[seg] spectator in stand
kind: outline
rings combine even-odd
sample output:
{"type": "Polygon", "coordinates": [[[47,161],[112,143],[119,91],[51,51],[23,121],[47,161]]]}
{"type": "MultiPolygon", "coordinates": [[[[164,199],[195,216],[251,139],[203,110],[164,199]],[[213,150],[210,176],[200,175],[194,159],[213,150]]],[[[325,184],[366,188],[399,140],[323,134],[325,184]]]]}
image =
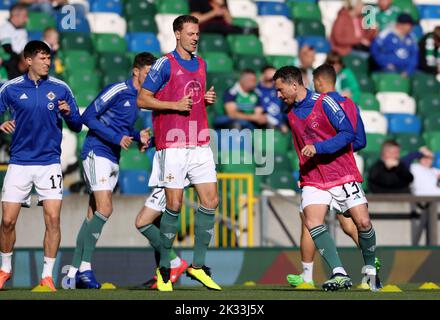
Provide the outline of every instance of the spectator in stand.
{"type": "Polygon", "coordinates": [[[233,34],[245,34],[252,33],[258,35],[258,29],[252,28],[246,28],[232,24],[232,18],[227,6],[226,0],[190,0],[189,3],[191,15],[192,15],[198,18],[200,23],[200,31],[203,33],[219,33],[224,35],[233,34]]]}
{"type": "Polygon", "coordinates": [[[23,4],[28,5],[30,11],[44,12],[52,15],[53,14],[64,5],[68,4],[70,2],[67,0],[20,0],[19,3],[23,4]]]}
{"type": "Polygon", "coordinates": [[[419,45],[420,54],[419,55],[419,68],[425,72],[438,76],[438,81],[440,81],[440,26],[435,26],[434,31],[427,34],[420,40],[419,45]]]}
{"type": "Polygon", "coordinates": [[[258,96],[258,100],[257,105],[262,107],[265,114],[266,114],[268,125],[267,123],[267,127],[271,128],[275,128],[280,130],[284,133],[290,132],[287,125],[286,116],[282,108],[282,101],[278,98],[277,93],[273,79],[276,70],[273,66],[267,65],[261,69],[261,75],[260,80],[255,91],[258,96]]]}
{"type": "Polygon", "coordinates": [[[28,65],[24,56],[24,55],[23,51],[19,56],[19,60],[17,66],[17,71],[19,75],[22,75],[28,72],[28,65]]]}
{"type": "Polygon", "coordinates": [[[352,49],[359,54],[367,55],[366,54],[369,50],[370,45],[376,34],[376,29],[372,26],[368,27],[363,25],[362,9],[364,5],[362,0],[345,0],[346,4],[339,12],[333,26],[330,36],[330,42],[333,50],[344,56],[352,52],[352,49]]]}
{"type": "Polygon", "coordinates": [[[378,0],[378,6],[376,16],[376,21],[378,30],[382,31],[388,27],[396,22],[398,16],[401,12],[400,8],[394,5],[393,4],[393,0],[378,0]]]}
{"type": "Polygon", "coordinates": [[[350,98],[357,104],[361,92],[359,84],[353,72],[348,68],[344,64],[340,55],[335,51],[330,51],[327,56],[326,63],[332,65],[335,70],[337,74],[336,86],[335,87],[337,92],[338,92],[343,96],[350,98]]]}
{"type": "Polygon", "coordinates": [[[215,121],[215,126],[219,128],[235,128],[240,129],[247,128],[252,129],[265,127],[267,123],[267,118],[262,107],[257,106],[258,97],[255,91],[257,80],[256,73],[250,69],[244,69],[241,73],[238,82],[231,88],[225,92],[223,100],[226,115],[217,117],[215,121]]]}
{"type": "Polygon", "coordinates": [[[415,36],[411,31],[415,22],[409,14],[403,13],[398,16],[396,24],[380,32],[373,42],[371,49],[372,58],[378,67],[380,71],[391,72],[395,72],[399,73],[403,76],[409,76],[413,74],[417,67],[419,50],[418,49],[417,40],[415,36]]]}
{"type": "Polygon", "coordinates": [[[308,45],[303,45],[300,49],[299,53],[298,58],[299,65],[298,66],[301,71],[303,75],[303,80],[304,86],[308,89],[313,90],[313,67],[316,57],[316,52],[314,48],[308,45]]]}
{"type": "Polygon", "coordinates": [[[426,149],[426,150],[420,158],[418,163],[411,164],[410,169],[411,172],[414,177],[414,180],[411,186],[412,193],[418,196],[440,196],[440,169],[433,167],[434,154],[430,150],[426,149]]]}
{"type": "Polygon", "coordinates": [[[21,75],[18,69],[18,64],[20,59],[20,55],[28,41],[28,34],[25,28],[28,18],[28,11],[26,5],[22,4],[13,4],[10,9],[10,16],[7,22],[0,27],[0,43],[6,53],[9,54],[9,59],[3,62],[8,74],[8,78],[11,79],[21,75]]]}
{"type": "Polygon", "coordinates": [[[373,193],[410,193],[410,184],[413,182],[414,178],[410,170],[411,163],[416,159],[420,159],[425,156],[432,157],[432,153],[427,147],[421,147],[418,151],[410,153],[404,157],[400,158],[400,146],[395,140],[388,140],[383,143],[381,153],[381,157],[371,168],[369,172],[368,183],[369,190],[373,193]]]}
{"type": "Polygon", "coordinates": [[[57,55],[58,51],[60,47],[59,39],[59,35],[58,30],[52,27],[49,27],[44,30],[43,37],[43,41],[50,47],[51,51],[51,70],[58,74],[61,74],[64,70],[61,60],[57,55]]]}

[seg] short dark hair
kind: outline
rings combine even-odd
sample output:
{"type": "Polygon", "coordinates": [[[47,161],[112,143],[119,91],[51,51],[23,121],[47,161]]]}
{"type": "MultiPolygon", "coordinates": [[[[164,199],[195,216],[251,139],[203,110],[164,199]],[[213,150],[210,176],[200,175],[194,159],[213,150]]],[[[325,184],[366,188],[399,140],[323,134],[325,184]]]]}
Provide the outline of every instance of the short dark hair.
{"type": "Polygon", "coordinates": [[[389,139],[391,140],[388,140],[384,141],[381,147],[381,151],[385,150],[384,149],[384,148],[389,147],[400,147],[400,144],[395,140],[389,139]]]}
{"type": "Polygon", "coordinates": [[[330,64],[330,65],[339,64],[343,67],[344,67],[344,65],[342,57],[338,52],[334,51],[330,51],[327,55],[325,63],[330,64]]]}
{"type": "Polygon", "coordinates": [[[324,63],[313,71],[313,75],[315,78],[320,77],[326,78],[324,79],[328,81],[329,81],[334,85],[336,82],[336,76],[337,78],[336,72],[333,66],[327,63],[324,63]]]}
{"type": "Polygon", "coordinates": [[[173,30],[174,32],[179,31],[181,31],[183,28],[184,23],[188,23],[199,24],[199,20],[195,16],[189,15],[180,15],[182,16],[178,16],[173,22],[173,30]]]}
{"type": "Polygon", "coordinates": [[[12,5],[9,10],[10,15],[11,17],[13,13],[17,11],[21,11],[26,10],[27,12],[28,8],[27,5],[22,3],[16,3],[12,5]]]}
{"type": "Polygon", "coordinates": [[[281,79],[284,82],[290,83],[296,81],[299,85],[303,85],[303,81],[301,71],[300,69],[294,66],[284,66],[279,69],[278,69],[273,77],[273,80],[276,81],[277,79],[281,79]]]}
{"type": "Polygon", "coordinates": [[[433,31],[433,36],[435,41],[440,42],[440,26],[436,26],[433,31]]]}
{"type": "Polygon", "coordinates": [[[34,40],[27,43],[24,49],[24,58],[31,58],[35,57],[38,53],[47,54],[51,55],[51,50],[50,48],[45,42],[37,40],[34,40]]]}
{"type": "Polygon", "coordinates": [[[261,70],[261,73],[264,73],[266,70],[271,69],[277,69],[272,65],[265,65],[261,68],[260,72],[261,70]]]}
{"type": "Polygon", "coordinates": [[[256,73],[253,69],[247,68],[245,68],[240,71],[240,76],[246,74],[252,74],[256,75],[256,73]]]}
{"type": "Polygon", "coordinates": [[[135,56],[133,63],[133,68],[137,68],[139,69],[145,66],[150,66],[154,64],[157,59],[156,58],[154,55],[148,52],[141,52],[135,56]]]}

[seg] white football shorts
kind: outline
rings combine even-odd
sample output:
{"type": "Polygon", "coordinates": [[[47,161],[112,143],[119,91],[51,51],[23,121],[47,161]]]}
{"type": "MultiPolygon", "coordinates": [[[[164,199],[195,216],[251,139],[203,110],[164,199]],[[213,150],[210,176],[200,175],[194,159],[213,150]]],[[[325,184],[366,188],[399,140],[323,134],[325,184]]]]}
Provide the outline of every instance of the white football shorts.
{"type": "Polygon", "coordinates": [[[183,189],[186,185],[186,179],[193,185],[204,183],[208,183],[217,182],[217,177],[214,159],[212,151],[209,145],[186,148],[169,148],[156,151],[153,161],[153,166],[151,176],[149,182],[149,186],[154,187],[183,189]]]}
{"type": "Polygon", "coordinates": [[[356,206],[368,203],[364,192],[361,183],[355,182],[351,182],[343,185],[334,187],[327,190],[323,190],[310,186],[305,186],[302,188],[301,203],[301,211],[308,206],[314,204],[325,204],[332,207],[339,212],[343,213],[356,206]]]}
{"type": "Polygon", "coordinates": [[[34,186],[37,193],[39,203],[45,200],[62,200],[63,190],[63,178],[60,164],[42,165],[20,165],[10,164],[8,167],[3,186],[2,193],[2,202],[6,202],[21,203],[23,206],[30,207],[32,188],[34,186]]]}
{"type": "Polygon", "coordinates": [[[106,158],[97,156],[92,151],[88,154],[86,159],[82,161],[83,167],[83,173],[84,177],[87,187],[89,193],[97,191],[113,191],[118,181],[119,171],[119,165],[113,162],[106,158]]]}

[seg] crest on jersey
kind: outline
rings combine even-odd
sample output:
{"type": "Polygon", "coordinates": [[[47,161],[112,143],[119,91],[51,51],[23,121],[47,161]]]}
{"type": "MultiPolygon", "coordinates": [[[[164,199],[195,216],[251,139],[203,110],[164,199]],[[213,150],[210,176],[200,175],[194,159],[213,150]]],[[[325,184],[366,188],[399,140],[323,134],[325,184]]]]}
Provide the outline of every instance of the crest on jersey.
{"type": "Polygon", "coordinates": [[[56,96],[51,90],[46,96],[50,101],[54,100],[56,97],[56,96]]]}
{"type": "Polygon", "coordinates": [[[318,122],[313,122],[311,125],[311,126],[313,129],[317,129],[319,126],[318,122]]]}
{"type": "Polygon", "coordinates": [[[184,96],[190,94],[193,101],[193,104],[196,104],[200,102],[204,96],[204,94],[202,86],[200,82],[196,80],[193,80],[188,82],[185,86],[184,91],[184,96]]]}
{"type": "Polygon", "coordinates": [[[47,108],[50,110],[53,110],[55,106],[54,103],[51,102],[47,104],[47,108]]]}

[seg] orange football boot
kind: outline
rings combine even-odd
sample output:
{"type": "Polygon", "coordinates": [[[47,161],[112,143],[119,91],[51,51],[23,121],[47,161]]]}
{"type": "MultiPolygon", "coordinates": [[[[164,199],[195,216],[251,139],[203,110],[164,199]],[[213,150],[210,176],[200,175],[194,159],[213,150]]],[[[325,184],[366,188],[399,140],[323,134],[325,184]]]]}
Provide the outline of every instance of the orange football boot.
{"type": "Polygon", "coordinates": [[[5,283],[11,278],[12,274],[12,272],[8,273],[3,271],[4,270],[0,270],[0,289],[2,289],[3,288],[5,283]]]}

